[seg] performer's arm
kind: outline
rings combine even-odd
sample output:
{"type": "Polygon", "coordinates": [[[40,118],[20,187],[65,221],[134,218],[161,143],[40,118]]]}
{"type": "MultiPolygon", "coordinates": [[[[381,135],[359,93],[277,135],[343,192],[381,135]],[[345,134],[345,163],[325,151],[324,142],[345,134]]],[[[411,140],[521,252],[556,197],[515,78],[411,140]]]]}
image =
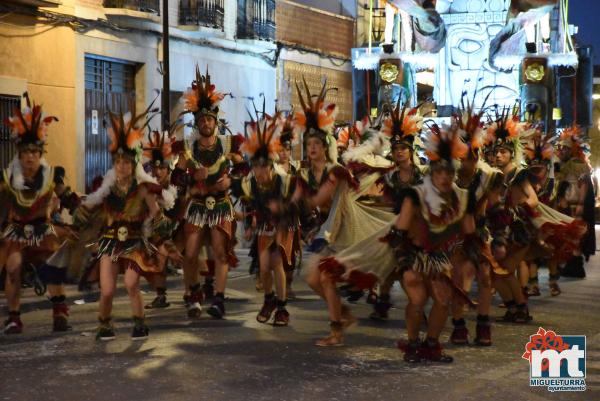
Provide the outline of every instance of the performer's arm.
{"type": "Polygon", "coordinates": [[[55,185],[54,190],[55,194],[60,201],[60,207],[68,209],[70,213],[73,213],[75,209],[79,206],[81,202],[80,197],[76,193],[72,191],[70,187],[65,185],[64,181],[65,175],[65,170],[62,166],[57,166],[54,170],[54,181],[55,185]]]}
{"type": "Polygon", "coordinates": [[[148,216],[149,218],[153,218],[159,214],[160,212],[160,208],[157,201],[157,197],[156,194],[149,191],[145,188],[141,189],[144,191],[142,195],[147,206],[149,210],[149,214],[148,216]]]}
{"type": "Polygon", "coordinates": [[[589,189],[587,176],[584,176],[579,179],[578,186],[579,191],[578,202],[575,212],[575,217],[581,217],[583,216],[585,200],[589,189]]]}
{"type": "Polygon", "coordinates": [[[332,198],[335,192],[338,183],[338,179],[332,174],[330,174],[326,183],[322,185],[316,195],[312,197],[307,199],[307,203],[311,208],[315,208],[323,205],[332,198]]]}
{"type": "Polygon", "coordinates": [[[414,200],[410,196],[406,196],[403,202],[401,207],[400,212],[397,216],[394,226],[397,230],[408,230],[412,222],[415,213],[417,209],[414,200]]]}
{"type": "Polygon", "coordinates": [[[526,180],[521,183],[520,187],[522,190],[526,198],[524,199],[523,203],[525,203],[529,208],[533,209],[537,207],[539,203],[539,201],[537,195],[534,190],[531,184],[528,180],[526,180]]]}

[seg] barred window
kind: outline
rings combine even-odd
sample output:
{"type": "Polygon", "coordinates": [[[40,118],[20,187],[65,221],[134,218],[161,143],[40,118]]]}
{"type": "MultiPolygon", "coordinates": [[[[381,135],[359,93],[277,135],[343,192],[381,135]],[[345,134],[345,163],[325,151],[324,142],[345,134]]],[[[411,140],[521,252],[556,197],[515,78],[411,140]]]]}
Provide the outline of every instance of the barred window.
{"type": "Polygon", "coordinates": [[[16,149],[10,138],[10,128],[3,122],[10,116],[12,116],[15,107],[20,108],[20,96],[15,96],[0,94],[0,167],[3,169],[7,167],[14,155],[16,149]]]}

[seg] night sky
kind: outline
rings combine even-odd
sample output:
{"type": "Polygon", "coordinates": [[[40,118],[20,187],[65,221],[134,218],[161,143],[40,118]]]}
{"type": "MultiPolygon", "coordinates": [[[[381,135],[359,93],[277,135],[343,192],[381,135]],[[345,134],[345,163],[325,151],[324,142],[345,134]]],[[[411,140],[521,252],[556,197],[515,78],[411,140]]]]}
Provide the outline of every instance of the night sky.
{"type": "Polygon", "coordinates": [[[582,44],[591,44],[594,48],[594,60],[596,65],[600,65],[600,27],[598,27],[598,23],[600,14],[600,0],[571,0],[569,3],[569,23],[579,27],[579,32],[577,36],[578,43],[582,44]]]}

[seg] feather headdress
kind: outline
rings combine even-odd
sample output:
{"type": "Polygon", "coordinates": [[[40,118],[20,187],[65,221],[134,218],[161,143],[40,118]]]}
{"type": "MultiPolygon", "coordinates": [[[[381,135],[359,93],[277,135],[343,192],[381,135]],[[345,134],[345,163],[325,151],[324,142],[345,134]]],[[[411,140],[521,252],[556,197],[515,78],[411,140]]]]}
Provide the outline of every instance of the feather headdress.
{"type": "Polygon", "coordinates": [[[250,159],[253,165],[266,165],[277,158],[280,147],[279,137],[283,122],[279,112],[276,112],[275,116],[269,116],[265,111],[265,102],[263,99],[263,111],[260,113],[255,109],[256,120],[251,114],[251,121],[247,123],[245,133],[246,139],[241,148],[242,152],[250,159]]]}
{"type": "Polygon", "coordinates": [[[27,92],[26,91],[23,95],[26,100],[26,107],[22,110],[18,107],[14,108],[13,115],[5,120],[5,124],[9,126],[12,139],[20,150],[30,147],[37,150],[42,150],[46,142],[47,134],[47,128],[50,123],[59,120],[53,116],[44,116],[41,105],[37,105],[31,102],[27,92]]]}
{"type": "Polygon", "coordinates": [[[158,108],[152,108],[157,98],[155,98],[145,111],[132,117],[130,112],[123,114],[121,110],[119,113],[108,112],[110,124],[107,130],[111,142],[109,145],[109,152],[114,156],[127,156],[132,157],[137,163],[141,150],[141,146],[145,130],[148,126],[152,118],[158,114],[158,108]],[[146,120],[142,123],[143,117],[146,120]]]}
{"type": "Polygon", "coordinates": [[[580,126],[575,124],[571,126],[563,129],[560,135],[558,144],[563,147],[567,147],[571,149],[571,156],[582,160],[586,160],[586,157],[590,150],[589,145],[580,126]]]}
{"type": "Polygon", "coordinates": [[[354,127],[350,125],[346,125],[339,128],[337,132],[337,146],[345,149],[346,147],[347,149],[350,144],[351,134],[351,129],[352,131],[354,127]]]}
{"type": "Polygon", "coordinates": [[[147,141],[143,148],[145,159],[154,166],[163,166],[173,168],[177,158],[177,153],[175,148],[176,138],[173,133],[175,128],[173,125],[168,131],[160,132],[155,130],[153,131],[149,131],[147,137],[147,141]]]}
{"type": "Polygon", "coordinates": [[[538,126],[533,126],[528,130],[529,132],[524,139],[524,154],[527,162],[530,166],[545,165],[553,161],[554,147],[555,138],[550,134],[545,134],[540,130],[538,126]]]}
{"type": "Polygon", "coordinates": [[[475,101],[469,101],[466,97],[466,90],[461,99],[461,103],[456,114],[452,117],[452,124],[455,125],[459,133],[468,147],[469,151],[467,154],[472,156],[477,157],[479,151],[485,144],[485,132],[483,128],[482,118],[486,112],[485,104],[487,100],[487,96],[484,101],[481,108],[476,112],[475,101]]]}
{"type": "Polygon", "coordinates": [[[412,108],[408,108],[408,102],[401,106],[399,98],[395,108],[392,109],[390,114],[383,120],[382,132],[389,137],[392,147],[402,144],[412,149],[415,138],[421,131],[423,124],[423,116],[418,112],[422,104],[412,108]]]}
{"type": "Polygon", "coordinates": [[[453,161],[460,159],[465,157],[469,149],[467,145],[463,141],[461,134],[456,125],[441,128],[436,124],[432,124],[426,135],[425,142],[425,153],[431,162],[432,166],[437,165],[445,167],[453,168],[453,161]]]}
{"type": "Polygon", "coordinates": [[[520,122],[520,119],[514,108],[508,107],[504,107],[500,112],[496,111],[496,116],[492,123],[488,126],[486,136],[486,141],[494,144],[495,147],[504,147],[514,151],[520,144],[520,137],[527,127],[527,123],[520,122]]]}
{"type": "Polygon", "coordinates": [[[321,139],[328,148],[328,158],[332,161],[337,160],[337,148],[335,139],[332,133],[338,109],[336,105],[332,103],[327,104],[325,100],[328,91],[336,88],[327,88],[326,80],[315,100],[303,76],[303,83],[305,91],[306,99],[305,99],[297,82],[296,87],[300,103],[302,110],[298,111],[294,113],[294,133],[299,136],[304,135],[305,139],[312,136],[321,139]]]}
{"type": "Polygon", "coordinates": [[[283,117],[283,115],[276,112],[280,117],[281,132],[277,140],[280,143],[276,146],[280,146],[286,148],[291,148],[292,144],[294,144],[296,136],[294,134],[294,114],[292,110],[287,117],[283,117]]]}
{"type": "Polygon", "coordinates": [[[196,67],[196,78],[192,81],[191,88],[185,91],[182,97],[184,105],[184,110],[181,114],[192,113],[196,115],[208,115],[212,116],[216,119],[218,119],[219,107],[220,102],[224,99],[225,94],[217,91],[215,85],[211,83],[211,78],[208,72],[208,66],[206,71],[206,75],[201,75],[198,64],[196,67]]]}

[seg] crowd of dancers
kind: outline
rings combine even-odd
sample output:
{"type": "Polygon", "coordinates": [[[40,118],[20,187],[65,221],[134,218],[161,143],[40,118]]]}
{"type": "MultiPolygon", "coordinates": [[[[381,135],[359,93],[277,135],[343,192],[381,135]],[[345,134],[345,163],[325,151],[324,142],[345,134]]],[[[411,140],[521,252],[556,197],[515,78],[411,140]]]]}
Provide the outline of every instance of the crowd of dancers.
{"type": "Polygon", "coordinates": [[[163,132],[151,131],[150,122],[158,112],[151,105],[139,115],[110,112],[107,117],[113,167],[95,182],[89,194],[80,196],[65,185],[65,169],[48,165],[44,158],[48,127],[57,118],[48,116],[25,94],[27,107],[7,119],[18,152],[0,179],[0,197],[4,213],[0,222],[0,269],[4,270],[8,317],[3,328],[6,335],[23,333],[20,311],[21,277],[25,264],[35,264],[46,286],[52,306],[53,332],[70,330],[64,283],[100,283],[97,340],[115,339],[112,311],[118,275],[123,274],[133,317],[132,340],[147,339],[149,332],[144,310],[169,306],[166,289],[167,266],[182,267],[187,318],[198,319],[204,311],[216,320],[226,317],[225,294],[229,269],[236,267],[236,231],[249,243],[257,276],[256,288],[264,292],[264,302],[256,317],[258,322],[287,327],[291,318],[287,306],[294,274],[305,246],[313,255],[303,263],[308,286],[326,302],[331,333],[315,342],[319,346],[343,346],[345,329],[357,322],[343,298],[356,300],[365,293],[373,306],[372,319],[386,320],[392,303],[391,288],[397,280],[406,294],[406,339],[397,343],[407,362],[452,362],[438,341],[450,313],[453,327],[451,343],[468,344],[469,332],[464,317],[466,306],[477,309],[474,344],[492,346],[490,310],[493,294],[499,295],[507,311],[501,320],[518,324],[532,320],[527,298],[539,295],[538,268],[548,267],[550,295],[560,295],[560,276],[585,277],[584,262],[594,251],[594,188],[585,135],[577,125],[550,133],[533,119],[535,112],[477,104],[465,96],[452,118],[428,119],[432,104],[424,103],[411,107],[408,101],[385,106],[376,119],[366,118],[348,126],[336,126],[336,105],[327,101],[327,85],[313,95],[304,81],[296,84],[301,108],[289,113],[253,107],[243,135],[224,132],[218,108],[225,96],[197,69],[194,81],[181,100],[184,114],[190,114],[191,135],[182,136],[182,122],[163,132]],[[140,288],[141,276],[156,290],[156,299],[144,306],[140,288]],[[292,160],[293,148],[302,147],[302,161],[292,160]],[[477,283],[477,300],[471,299],[473,281],[477,283]],[[427,317],[424,310],[430,297],[433,301],[427,317]],[[424,323],[427,336],[419,338],[424,323]]]}

